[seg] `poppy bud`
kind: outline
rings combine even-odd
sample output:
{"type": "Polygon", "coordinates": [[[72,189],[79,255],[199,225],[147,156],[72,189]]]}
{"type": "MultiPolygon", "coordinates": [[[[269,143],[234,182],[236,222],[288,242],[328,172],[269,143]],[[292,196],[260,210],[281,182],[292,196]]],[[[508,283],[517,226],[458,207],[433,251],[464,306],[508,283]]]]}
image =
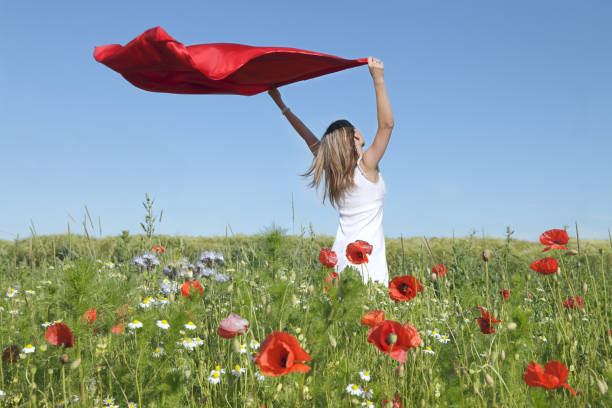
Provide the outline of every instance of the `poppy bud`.
{"type": "Polygon", "coordinates": [[[491,256],[491,254],[490,250],[486,249],[482,252],[482,258],[484,262],[488,262],[491,256]]]}
{"type": "Polygon", "coordinates": [[[264,306],[267,302],[267,297],[264,295],[262,295],[260,301],[261,299],[261,302],[264,306]]]}
{"type": "Polygon", "coordinates": [[[265,309],[266,314],[270,314],[271,310],[271,304],[268,304],[266,307],[266,311],[265,309]]]}
{"type": "Polygon", "coordinates": [[[404,373],[404,364],[401,364],[397,367],[396,372],[397,376],[402,377],[404,373]]]}
{"type": "Polygon", "coordinates": [[[368,311],[369,310],[369,306],[364,304],[363,306],[362,304],[362,308],[364,311],[368,311]]]}
{"type": "Polygon", "coordinates": [[[68,363],[69,361],[69,356],[65,353],[63,353],[59,358],[61,363],[64,364],[68,363]]]}
{"type": "Polygon", "coordinates": [[[432,369],[430,368],[429,367],[428,372],[429,377],[433,376],[432,375],[432,369]]]}
{"type": "Polygon", "coordinates": [[[241,348],[240,342],[235,338],[234,338],[232,342],[232,350],[235,352],[239,353],[241,348]]]}
{"type": "Polygon", "coordinates": [[[295,306],[299,304],[299,300],[295,295],[294,293],[291,298],[292,305],[295,306]]]}
{"type": "Polygon", "coordinates": [[[500,355],[500,357],[502,361],[505,360],[505,351],[503,350],[501,350],[500,355]]]}
{"type": "Polygon", "coordinates": [[[246,404],[250,406],[251,405],[254,403],[254,398],[252,393],[249,393],[246,398],[245,400],[246,404]]]}
{"type": "Polygon", "coordinates": [[[573,320],[572,319],[572,314],[568,314],[567,316],[569,321],[573,320]]]}
{"type": "Polygon", "coordinates": [[[473,389],[474,393],[478,394],[480,389],[480,384],[477,378],[476,380],[473,384],[473,389]]]}
{"type": "Polygon", "coordinates": [[[430,280],[432,281],[436,281],[437,279],[437,274],[433,273],[430,276],[430,280]]]}
{"type": "Polygon", "coordinates": [[[233,292],[233,283],[229,285],[226,290],[227,290],[228,294],[229,293],[233,292]]]}
{"type": "Polygon", "coordinates": [[[79,367],[81,363],[81,359],[79,358],[78,358],[70,365],[71,370],[74,370],[79,367]]]}
{"type": "Polygon", "coordinates": [[[514,322],[509,322],[507,326],[507,327],[509,330],[513,330],[517,328],[517,324],[514,322]]]}
{"type": "Polygon", "coordinates": [[[355,398],[352,398],[351,401],[352,404],[359,405],[360,403],[360,401],[355,398]]]}
{"type": "Polygon", "coordinates": [[[313,294],[314,290],[315,290],[314,285],[310,284],[312,285],[309,285],[308,290],[309,294],[313,294]]]}
{"type": "Polygon", "coordinates": [[[395,343],[397,340],[397,334],[391,332],[387,338],[387,344],[391,345],[395,343]]]}
{"type": "Polygon", "coordinates": [[[282,383],[279,383],[276,388],[277,392],[280,392],[281,391],[283,386],[282,383]]]}
{"type": "Polygon", "coordinates": [[[587,293],[588,287],[586,283],[583,283],[582,287],[582,291],[583,295],[587,293]]]}
{"type": "Polygon", "coordinates": [[[597,380],[597,386],[601,394],[606,394],[607,390],[608,392],[608,387],[605,381],[598,379],[597,380]]]}
{"type": "Polygon", "coordinates": [[[332,348],[336,348],[337,344],[335,337],[330,334],[329,335],[329,342],[332,348]]]}
{"type": "Polygon", "coordinates": [[[494,381],[492,377],[487,373],[486,375],[485,373],[485,379],[487,383],[489,386],[493,386],[494,385],[494,381]]]}
{"type": "Polygon", "coordinates": [[[574,250],[568,250],[564,253],[567,255],[572,256],[578,255],[578,251],[574,250]]]}

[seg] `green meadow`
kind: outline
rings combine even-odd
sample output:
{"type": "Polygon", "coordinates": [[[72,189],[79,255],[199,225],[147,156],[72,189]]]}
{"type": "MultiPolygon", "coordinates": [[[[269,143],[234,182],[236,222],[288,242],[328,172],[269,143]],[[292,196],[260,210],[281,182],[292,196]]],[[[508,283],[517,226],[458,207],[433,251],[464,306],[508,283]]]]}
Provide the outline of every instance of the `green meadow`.
{"type": "Polygon", "coordinates": [[[474,236],[456,239],[419,237],[386,240],[390,276],[413,275],[424,288],[411,301],[394,302],[386,286],[362,283],[357,268],[342,272],[338,281],[329,285],[325,280],[331,271],[318,262],[319,250],[333,244],[333,237],[315,235],[310,228],[295,236],[273,226],[260,234],[199,238],[149,234],[95,238],[90,233],[32,237],[11,241],[0,241],[0,343],[4,352],[0,370],[1,405],[12,407],[326,407],[610,407],[612,331],[610,278],[612,270],[612,241],[579,240],[570,229],[569,251],[554,249],[544,253],[542,243],[514,240],[510,230],[505,240],[474,236]],[[277,377],[263,375],[253,361],[268,333],[281,330],[294,336],[311,358],[307,374],[296,372],[277,377]],[[359,321],[370,310],[383,310],[387,319],[416,326],[422,343],[408,350],[405,363],[399,363],[367,341],[369,328],[359,321]],[[565,387],[548,389],[528,386],[523,378],[530,361],[542,366],[556,359],[570,370],[565,382],[577,392],[575,396],[565,387]],[[163,269],[195,274],[203,252],[212,250],[223,254],[223,262],[214,263],[215,277],[167,279],[163,269]],[[216,334],[220,322],[232,312],[249,320],[248,331],[229,340],[216,334]],[[46,331],[58,320],[67,325],[74,338],[73,347],[57,346],[46,340],[46,331]],[[532,261],[551,256],[559,262],[559,271],[549,276],[530,270],[532,261]],[[481,315],[480,305],[502,322],[492,324],[495,333],[482,334],[477,320],[481,315]],[[145,267],[132,264],[134,257],[151,252],[156,244],[166,249],[154,254],[159,264],[145,267]],[[198,280],[204,290],[184,298],[179,289],[184,280],[198,280]],[[568,308],[563,304],[570,296],[583,298],[583,307],[568,308]],[[449,273],[432,278],[432,266],[443,264],[449,273]],[[96,319],[87,319],[83,314],[95,309],[96,319]],[[505,302],[500,292],[505,288],[511,292],[505,302]],[[483,250],[490,250],[489,262],[483,261],[483,250]]]}

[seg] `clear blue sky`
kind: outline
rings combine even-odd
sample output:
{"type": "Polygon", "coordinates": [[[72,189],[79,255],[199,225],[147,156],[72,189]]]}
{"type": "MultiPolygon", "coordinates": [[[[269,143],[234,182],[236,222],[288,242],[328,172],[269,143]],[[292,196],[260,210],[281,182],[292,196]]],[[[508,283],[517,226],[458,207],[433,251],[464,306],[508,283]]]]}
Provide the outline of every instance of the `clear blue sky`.
{"type": "MultiPolygon", "coordinates": [[[[300,175],[312,160],[309,151],[265,93],[251,97],[209,95],[193,96],[151,93],[133,87],[118,74],[93,60],[94,46],[112,43],[125,44],[150,27],[160,26],[183,44],[222,42],[302,48],[350,58],[376,56],[385,62],[385,78],[397,125],[380,167],[388,189],[383,213],[386,236],[465,236],[475,229],[479,235],[502,236],[509,224],[518,238],[536,240],[543,230],[579,223],[583,237],[606,238],[612,220],[612,1],[536,1],[425,1],[337,1],[214,2],[108,1],[73,1],[45,2],[0,1],[0,216],[0,239],[28,235],[31,219],[40,235],[79,230],[68,214],[82,221],[86,204],[96,222],[100,216],[103,234],[138,233],[146,191],[165,212],[159,233],[206,236],[224,234],[228,223],[235,233],[257,233],[274,222],[292,232],[291,195],[295,202],[295,232],[311,221],[317,234],[336,234],[337,212],[321,200],[300,175]]],[[[287,104],[319,137],[333,119],[348,118],[371,141],[377,127],[373,85],[364,66],[279,88],[287,104]]]]}

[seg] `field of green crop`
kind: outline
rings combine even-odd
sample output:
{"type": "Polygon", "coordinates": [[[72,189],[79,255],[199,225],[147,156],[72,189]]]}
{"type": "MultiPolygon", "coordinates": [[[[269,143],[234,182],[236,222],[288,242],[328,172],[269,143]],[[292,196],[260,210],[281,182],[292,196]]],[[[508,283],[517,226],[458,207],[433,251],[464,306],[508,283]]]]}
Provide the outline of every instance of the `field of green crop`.
{"type": "Polygon", "coordinates": [[[299,236],[286,235],[282,230],[273,227],[260,235],[195,238],[147,235],[94,238],[87,235],[35,236],[13,242],[0,240],[0,342],[3,354],[0,370],[0,405],[18,407],[96,406],[141,407],[446,407],[597,407],[612,406],[610,394],[612,333],[610,278],[612,270],[612,242],[569,239],[569,251],[554,249],[544,253],[541,243],[514,240],[471,237],[459,239],[416,238],[387,240],[387,257],[391,277],[413,275],[424,288],[412,300],[394,302],[386,286],[362,284],[359,269],[343,271],[337,281],[326,283],[330,271],[318,261],[319,250],[332,245],[333,237],[319,237],[305,231],[299,236]],[[268,334],[279,331],[291,334],[312,359],[302,362],[312,369],[279,376],[264,376],[254,360],[268,334]],[[413,325],[418,331],[420,346],[408,348],[406,361],[402,364],[368,342],[368,328],[360,319],[371,310],[384,310],[385,319],[413,325]],[[532,361],[542,366],[556,359],[570,370],[566,382],[577,394],[564,387],[546,389],[526,385],[525,370],[532,361]],[[248,331],[229,340],[218,335],[219,323],[232,313],[249,320],[248,331]],[[70,329],[74,340],[72,348],[53,344],[45,336],[57,320],[70,329]],[[536,273],[529,264],[547,256],[559,261],[559,272],[548,275],[536,273]],[[483,334],[477,320],[481,315],[480,306],[502,322],[492,324],[494,333],[483,334]],[[224,260],[210,263],[204,277],[199,263],[204,251],[222,252],[224,260]],[[185,280],[197,280],[203,287],[202,295],[193,290],[187,298],[179,290],[185,280]],[[166,248],[149,264],[133,259],[152,250],[156,244],[166,248]],[[564,307],[564,301],[579,295],[584,306],[564,307]],[[449,273],[432,278],[432,267],[442,264],[449,273]],[[492,254],[486,263],[481,254],[486,248],[492,254]],[[510,292],[506,302],[500,292],[506,288],[510,292]],[[178,276],[171,281],[164,271],[178,276]]]}

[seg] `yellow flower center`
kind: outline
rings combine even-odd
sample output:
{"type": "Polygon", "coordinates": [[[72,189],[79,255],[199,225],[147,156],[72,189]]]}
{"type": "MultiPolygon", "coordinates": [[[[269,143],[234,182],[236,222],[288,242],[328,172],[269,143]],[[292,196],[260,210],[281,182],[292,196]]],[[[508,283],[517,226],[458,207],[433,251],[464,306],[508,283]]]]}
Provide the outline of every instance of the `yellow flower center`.
{"type": "Polygon", "coordinates": [[[216,371],[220,371],[221,369],[221,367],[217,365],[215,368],[216,371]]]}
{"type": "Polygon", "coordinates": [[[240,371],[241,367],[239,365],[235,365],[235,371],[240,371]]]}
{"type": "Polygon", "coordinates": [[[357,390],[359,388],[358,385],[354,384],[353,384],[352,388],[353,390],[357,390]]]}
{"type": "Polygon", "coordinates": [[[26,348],[29,348],[27,349],[34,347],[30,344],[28,344],[27,346],[26,344],[26,348]]]}
{"type": "Polygon", "coordinates": [[[219,378],[219,374],[218,372],[214,372],[212,376],[212,377],[216,379],[219,378]]]}

